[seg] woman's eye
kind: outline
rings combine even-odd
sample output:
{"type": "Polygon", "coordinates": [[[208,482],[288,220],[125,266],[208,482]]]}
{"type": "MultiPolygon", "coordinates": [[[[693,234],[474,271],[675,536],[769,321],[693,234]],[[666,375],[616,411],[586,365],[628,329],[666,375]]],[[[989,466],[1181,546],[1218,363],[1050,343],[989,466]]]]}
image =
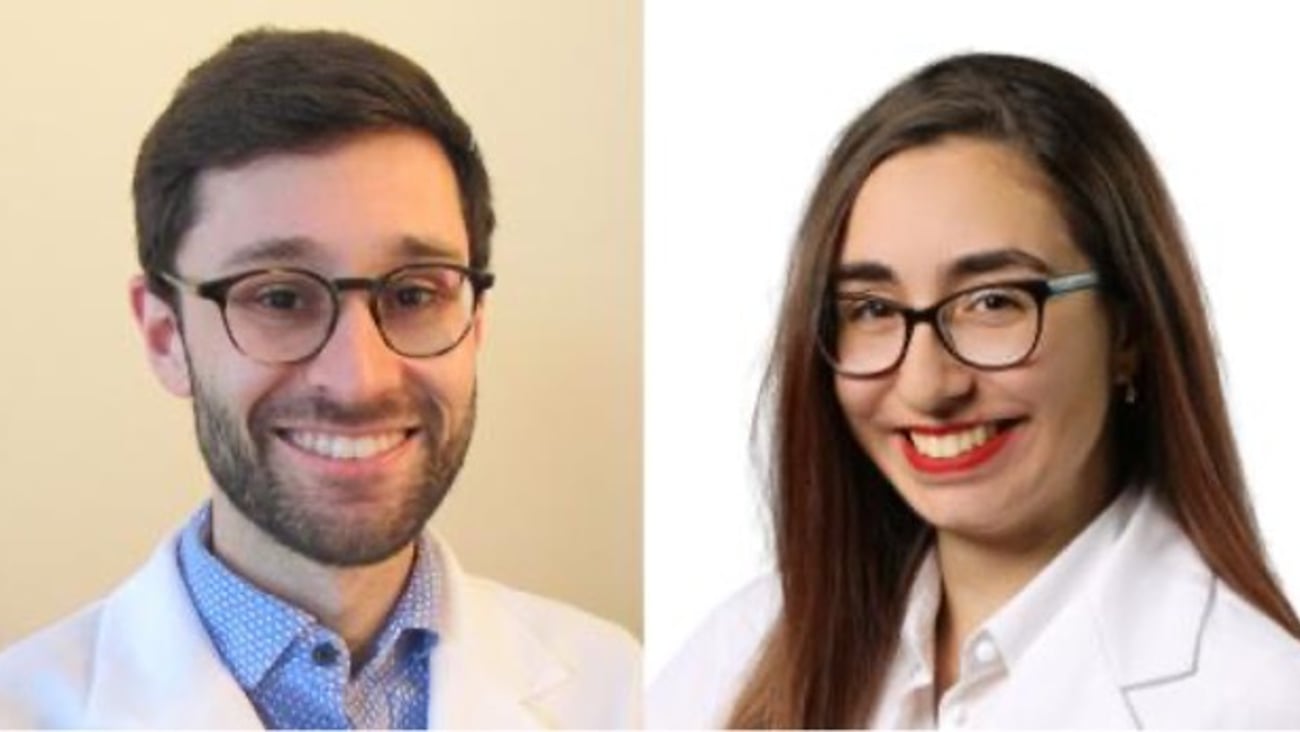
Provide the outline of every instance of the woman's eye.
{"type": "Polygon", "coordinates": [[[1018,292],[1000,289],[978,291],[972,293],[966,301],[968,310],[987,312],[1003,312],[1024,310],[1026,306],[1025,296],[1018,292]]]}
{"type": "Polygon", "coordinates": [[[956,319],[974,324],[991,325],[1005,325],[1022,322],[1025,317],[1031,316],[1035,309],[1035,303],[1032,297],[1018,289],[1001,287],[978,290],[966,294],[953,302],[945,317],[956,319]]]}
{"type": "Polygon", "coordinates": [[[887,300],[871,297],[854,298],[846,302],[843,310],[846,320],[853,322],[861,322],[878,320],[891,317],[897,314],[899,308],[887,300]]]}
{"type": "Polygon", "coordinates": [[[976,307],[988,310],[998,310],[1015,305],[1014,301],[1000,292],[987,292],[979,295],[975,302],[976,307]]]}

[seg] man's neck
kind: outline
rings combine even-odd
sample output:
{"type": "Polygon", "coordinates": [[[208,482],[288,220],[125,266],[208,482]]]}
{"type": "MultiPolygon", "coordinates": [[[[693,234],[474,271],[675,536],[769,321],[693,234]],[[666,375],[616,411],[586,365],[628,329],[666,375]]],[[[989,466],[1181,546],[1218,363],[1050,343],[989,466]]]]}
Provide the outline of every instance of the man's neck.
{"type": "Polygon", "coordinates": [[[212,551],[231,569],[257,587],[309,613],[344,639],[354,659],[364,661],[376,636],[399,598],[412,566],[415,548],[413,543],[386,559],[374,564],[347,568],[323,565],[280,544],[241,514],[220,491],[215,491],[212,503],[212,551]]]}

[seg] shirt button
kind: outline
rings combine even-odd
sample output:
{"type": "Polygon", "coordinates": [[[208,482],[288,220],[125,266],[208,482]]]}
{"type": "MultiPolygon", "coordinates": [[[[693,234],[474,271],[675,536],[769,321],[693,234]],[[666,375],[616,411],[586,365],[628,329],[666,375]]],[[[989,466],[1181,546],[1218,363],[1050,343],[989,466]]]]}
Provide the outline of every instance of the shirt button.
{"type": "Polygon", "coordinates": [[[336,663],[339,655],[337,649],[332,645],[326,642],[318,645],[312,650],[312,660],[319,666],[330,666],[336,663]]]}
{"type": "Polygon", "coordinates": [[[967,719],[967,715],[965,707],[957,707],[953,712],[953,719],[956,726],[965,726],[967,719]]]}
{"type": "Polygon", "coordinates": [[[998,659],[998,653],[997,649],[992,641],[986,637],[983,637],[978,640],[973,649],[975,661],[982,666],[989,665],[998,659]]]}
{"type": "Polygon", "coordinates": [[[416,644],[412,655],[415,660],[420,661],[425,661],[431,656],[435,642],[435,638],[431,636],[426,635],[420,637],[416,644]]]}

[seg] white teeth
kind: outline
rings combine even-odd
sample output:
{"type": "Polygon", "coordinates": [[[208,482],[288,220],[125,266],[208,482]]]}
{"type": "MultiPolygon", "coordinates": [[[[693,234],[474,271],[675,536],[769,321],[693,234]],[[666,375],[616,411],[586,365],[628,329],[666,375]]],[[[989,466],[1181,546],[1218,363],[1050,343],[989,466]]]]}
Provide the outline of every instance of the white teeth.
{"type": "Polygon", "coordinates": [[[936,435],[910,432],[909,435],[918,452],[928,457],[946,459],[958,456],[984,444],[998,431],[991,423],[986,423],[961,432],[936,435]]]}
{"type": "Polygon", "coordinates": [[[287,436],[293,444],[309,452],[333,459],[343,460],[364,459],[390,450],[405,439],[405,433],[398,431],[353,438],[340,435],[299,431],[290,431],[287,436]]]}

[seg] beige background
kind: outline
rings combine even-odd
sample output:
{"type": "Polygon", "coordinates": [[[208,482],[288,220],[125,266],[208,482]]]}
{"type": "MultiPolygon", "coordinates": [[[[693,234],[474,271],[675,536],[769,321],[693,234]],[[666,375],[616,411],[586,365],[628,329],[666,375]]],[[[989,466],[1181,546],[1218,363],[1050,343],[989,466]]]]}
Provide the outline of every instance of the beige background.
{"type": "Polygon", "coordinates": [[[0,648],[108,591],[146,557],[158,540],[182,522],[208,491],[208,479],[194,443],[190,406],[155,385],[129,317],[125,282],[136,269],[129,188],[132,163],[140,140],[186,70],[238,31],[261,24],[348,29],[390,45],[426,66],[476,131],[494,181],[499,220],[493,268],[499,273],[480,370],[480,416],[467,466],[433,524],[449,537],[469,569],[577,604],[641,633],[641,49],[639,4],[625,0],[474,1],[410,3],[276,2],[173,3],[159,2],[5,3],[0,11],[0,390],[0,648]]]}

